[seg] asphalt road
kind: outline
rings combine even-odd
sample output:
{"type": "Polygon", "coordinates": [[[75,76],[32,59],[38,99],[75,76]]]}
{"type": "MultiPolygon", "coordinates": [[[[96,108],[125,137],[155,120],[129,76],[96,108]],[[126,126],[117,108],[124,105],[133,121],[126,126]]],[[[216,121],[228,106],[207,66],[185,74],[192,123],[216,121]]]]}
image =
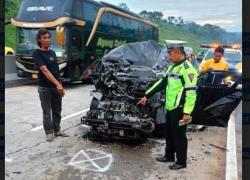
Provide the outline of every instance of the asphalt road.
{"type": "MultiPolygon", "coordinates": [[[[17,180],[44,180],[59,180],[100,179],[117,180],[124,179],[128,180],[133,179],[143,179],[194,180],[199,179],[206,180],[225,179],[226,138],[227,128],[210,127],[203,131],[199,132],[188,132],[189,145],[188,152],[188,167],[177,172],[169,170],[168,163],[160,163],[155,161],[155,157],[164,152],[165,142],[163,139],[148,139],[146,142],[136,143],[113,141],[91,141],[81,136],[88,130],[80,124],[80,117],[88,110],[91,99],[88,92],[94,87],[91,85],[76,85],[66,87],[66,94],[63,100],[63,120],[60,127],[71,137],[63,138],[58,137],[51,143],[45,142],[45,135],[42,126],[42,114],[36,85],[30,85],[6,89],[5,104],[5,141],[6,145],[5,152],[6,156],[5,165],[5,178],[17,180]]],[[[241,118],[236,115],[235,118],[241,118]]]]}

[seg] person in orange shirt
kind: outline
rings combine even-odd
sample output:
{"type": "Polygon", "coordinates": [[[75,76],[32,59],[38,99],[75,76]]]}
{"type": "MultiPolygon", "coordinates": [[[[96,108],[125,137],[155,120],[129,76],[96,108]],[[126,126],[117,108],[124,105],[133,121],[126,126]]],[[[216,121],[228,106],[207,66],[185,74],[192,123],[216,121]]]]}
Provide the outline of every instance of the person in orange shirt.
{"type": "Polygon", "coordinates": [[[228,69],[228,63],[224,60],[223,55],[224,55],[224,51],[223,47],[220,46],[216,48],[214,52],[214,57],[205,61],[205,62],[201,64],[200,71],[200,73],[203,73],[209,70],[216,70],[227,71],[228,69]]]}

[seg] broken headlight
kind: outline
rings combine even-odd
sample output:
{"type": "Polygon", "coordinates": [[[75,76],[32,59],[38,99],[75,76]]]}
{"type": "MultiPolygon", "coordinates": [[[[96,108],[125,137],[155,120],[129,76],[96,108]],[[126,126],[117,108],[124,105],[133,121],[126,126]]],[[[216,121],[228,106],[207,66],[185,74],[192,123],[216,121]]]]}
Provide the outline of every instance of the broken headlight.
{"type": "Polygon", "coordinates": [[[222,78],[221,84],[227,86],[228,87],[232,87],[235,83],[236,82],[233,78],[232,76],[229,76],[225,77],[223,80],[222,78]]]}

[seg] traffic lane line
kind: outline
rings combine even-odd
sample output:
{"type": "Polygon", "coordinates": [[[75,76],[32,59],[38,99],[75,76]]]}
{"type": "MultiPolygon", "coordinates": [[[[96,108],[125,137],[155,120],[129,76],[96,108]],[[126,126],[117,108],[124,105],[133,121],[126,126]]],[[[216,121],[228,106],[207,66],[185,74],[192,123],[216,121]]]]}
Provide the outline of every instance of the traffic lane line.
{"type": "Polygon", "coordinates": [[[5,92],[7,93],[12,92],[16,92],[22,90],[29,90],[34,89],[32,90],[37,89],[38,89],[38,86],[23,86],[19,87],[15,87],[5,88],[5,92]]]}
{"type": "Polygon", "coordinates": [[[235,110],[231,115],[228,123],[227,138],[227,144],[226,161],[226,180],[237,180],[238,178],[237,158],[236,149],[236,138],[235,119],[236,121],[235,110]]]}
{"type": "MultiPolygon", "coordinates": [[[[61,121],[63,121],[69,119],[78,115],[86,112],[89,111],[89,108],[83,110],[72,114],[62,118],[61,121]]],[[[31,129],[31,131],[37,131],[43,128],[43,125],[39,125],[41,126],[38,126],[34,128],[31,129]]]]}

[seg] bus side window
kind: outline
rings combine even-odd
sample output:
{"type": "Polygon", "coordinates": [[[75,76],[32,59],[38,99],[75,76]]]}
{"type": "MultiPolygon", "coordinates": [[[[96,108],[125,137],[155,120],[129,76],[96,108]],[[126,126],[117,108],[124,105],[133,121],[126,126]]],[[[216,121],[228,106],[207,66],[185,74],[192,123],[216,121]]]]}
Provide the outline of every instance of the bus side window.
{"type": "Polygon", "coordinates": [[[112,22],[111,15],[110,13],[104,13],[102,16],[101,21],[104,25],[109,26],[111,26],[112,25],[111,20],[112,22]]]}
{"type": "Polygon", "coordinates": [[[112,22],[113,26],[116,26],[114,27],[119,28],[119,23],[118,18],[120,17],[113,15],[112,16],[112,22]]]}

